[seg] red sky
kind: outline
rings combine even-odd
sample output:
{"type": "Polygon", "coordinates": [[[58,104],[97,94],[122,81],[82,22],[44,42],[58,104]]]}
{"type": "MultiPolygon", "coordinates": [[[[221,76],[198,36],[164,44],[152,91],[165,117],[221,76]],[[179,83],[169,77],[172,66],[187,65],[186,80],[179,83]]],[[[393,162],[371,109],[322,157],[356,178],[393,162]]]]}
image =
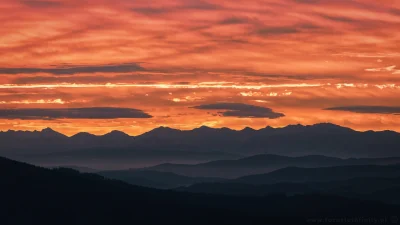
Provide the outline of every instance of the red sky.
{"type": "Polygon", "coordinates": [[[268,126],[279,127],[297,123],[306,124],[329,122],[361,130],[400,130],[400,2],[396,0],[226,0],[87,0],[45,0],[41,1],[3,0],[0,6],[0,130],[35,130],[50,127],[69,135],[82,131],[102,134],[116,129],[132,134],[138,134],[159,126],[168,126],[181,129],[189,129],[203,125],[239,129],[248,126],[258,128],[268,126]],[[97,107],[128,108],[135,109],[147,116],[113,114],[107,118],[99,116],[103,109],[97,107]],[[75,109],[72,113],[54,116],[54,109],[75,109]],[[95,108],[83,115],[82,108],[95,108]]]}

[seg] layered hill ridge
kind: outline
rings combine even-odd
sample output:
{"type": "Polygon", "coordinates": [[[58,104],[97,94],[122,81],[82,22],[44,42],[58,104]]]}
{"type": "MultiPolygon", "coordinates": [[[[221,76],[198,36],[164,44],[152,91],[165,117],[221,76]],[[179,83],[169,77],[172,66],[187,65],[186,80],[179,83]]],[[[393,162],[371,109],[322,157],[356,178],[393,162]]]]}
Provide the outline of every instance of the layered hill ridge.
{"type": "Polygon", "coordinates": [[[187,187],[181,187],[177,189],[183,191],[201,193],[234,195],[241,196],[264,196],[275,193],[280,193],[290,195],[296,194],[317,193],[331,194],[341,196],[374,200],[395,204],[400,204],[400,164],[395,165],[359,165],[332,167],[316,168],[309,168],[289,167],[281,169],[268,173],[251,175],[219,182],[196,183],[187,187]]]}
{"type": "Polygon", "coordinates": [[[120,181],[110,180],[94,174],[84,174],[68,169],[56,169],[50,170],[6,159],[0,157],[0,186],[5,194],[0,205],[0,216],[3,224],[54,224],[55,220],[57,224],[171,224],[247,224],[307,224],[306,218],[321,217],[338,217],[347,215],[358,216],[371,216],[396,215],[400,208],[394,205],[389,205],[374,201],[368,201],[336,196],[315,194],[298,195],[289,197],[282,195],[271,195],[264,197],[239,197],[219,195],[180,193],[173,191],[165,191],[129,185],[120,181]]]}
{"type": "Polygon", "coordinates": [[[291,157],[268,154],[264,154],[231,160],[220,160],[192,165],[188,164],[176,164],[168,163],[146,168],[143,169],[148,170],[166,172],[170,172],[182,175],[195,177],[202,176],[208,176],[228,178],[237,178],[243,176],[257,174],[268,173],[280,169],[290,167],[313,168],[325,167],[342,166],[373,165],[391,165],[400,163],[400,157],[376,158],[350,158],[346,159],[316,155],[296,157],[291,157]]]}

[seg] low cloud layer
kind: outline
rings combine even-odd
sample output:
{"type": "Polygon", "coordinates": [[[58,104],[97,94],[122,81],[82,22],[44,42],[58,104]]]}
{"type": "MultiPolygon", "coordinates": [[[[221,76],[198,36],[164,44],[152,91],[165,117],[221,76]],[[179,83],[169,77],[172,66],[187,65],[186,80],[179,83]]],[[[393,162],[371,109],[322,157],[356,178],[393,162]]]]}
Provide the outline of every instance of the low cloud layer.
{"type": "Polygon", "coordinates": [[[144,69],[138,64],[133,63],[131,64],[123,64],[103,65],[75,66],[77,65],[61,67],[47,68],[35,68],[31,67],[31,68],[27,67],[15,68],[0,68],[0,74],[24,74],[41,73],[45,73],[57,75],[69,75],[81,73],[95,73],[99,72],[104,73],[122,73],[140,71],[144,69]]]}
{"type": "Polygon", "coordinates": [[[335,107],[324,109],[327,110],[340,111],[344,111],[358,113],[365,113],[384,114],[393,114],[400,115],[400,107],[384,106],[343,106],[341,107],[335,107]]]}
{"type": "Polygon", "coordinates": [[[272,109],[263,107],[245,104],[239,103],[217,103],[213,104],[209,104],[197,106],[196,106],[192,108],[203,110],[225,110],[224,112],[220,112],[221,115],[227,117],[251,118],[265,118],[274,119],[279,118],[285,116],[284,114],[275,112],[272,109]]]}
{"type": "Polygon", "coordinates": [[[128,108],[97,107],[92,108],[61,108],[57,109],[51,108],[32,108],[10,109],[0,109],[0,118],[9,119],[42,119],[46,120],[59,119],[106,119],[129,118],[152,118],[152,116],[146,113],[141,110],[128,108]]]}

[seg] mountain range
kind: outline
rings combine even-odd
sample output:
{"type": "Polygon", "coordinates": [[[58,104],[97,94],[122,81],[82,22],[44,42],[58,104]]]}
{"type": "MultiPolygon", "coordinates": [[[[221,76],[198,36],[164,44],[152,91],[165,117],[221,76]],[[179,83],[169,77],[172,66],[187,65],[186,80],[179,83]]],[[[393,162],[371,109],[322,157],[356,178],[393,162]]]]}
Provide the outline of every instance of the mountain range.
{"type": "Polygon", "coordinates": [[[205,126],[191,130],[184,131],[165,127],[160,127],[138,136],[131,136],[119,131],[115,131],[99,136],[84,132],[68,137],[49,128],[39,131],[30,132],[26,131],[12,131],[0,132],[0,155],[17,160],[45,166],[69,165],[86,166],[96,169],[121,169],[136,168],[166,163],[200,163],[218,160],[230,160],[260,154],[273,154],[287,156],[293,156],[322,155],[330,157],[348,158],[353,157],[359,158],[386,157],[400,157],[400,134],[392,131],[383,131],[377,132],[371,131],[361,132],[328,123],[307,126],[299,125],[291,125],[281,128],[268,127],[257,130],[246,128],[242,130],[233,130],[226,128],[215,129],[205,126]]]}

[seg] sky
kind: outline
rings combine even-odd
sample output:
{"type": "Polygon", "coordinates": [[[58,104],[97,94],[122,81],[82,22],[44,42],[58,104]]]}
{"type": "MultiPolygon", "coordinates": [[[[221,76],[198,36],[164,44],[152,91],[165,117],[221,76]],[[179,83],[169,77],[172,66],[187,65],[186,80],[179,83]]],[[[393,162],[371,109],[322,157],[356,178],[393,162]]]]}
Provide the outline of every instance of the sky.
{"type": "Polygon", "coordinates": [[[329,122],[359,130],[400,130],[400,2],[396,0],[160,0],[149,1],[144,0],[2,0],[0,6],[0,130],[39,130],[49,127],[69,135],[84,131],[100,135],[118,129],[134,136],[160,126],[167,126],[179,129],[191,129],[202,126],[242,129],[246,127],[261,128],[268,126],[281,127],[291,124],[306,125],[329,122]]]}

